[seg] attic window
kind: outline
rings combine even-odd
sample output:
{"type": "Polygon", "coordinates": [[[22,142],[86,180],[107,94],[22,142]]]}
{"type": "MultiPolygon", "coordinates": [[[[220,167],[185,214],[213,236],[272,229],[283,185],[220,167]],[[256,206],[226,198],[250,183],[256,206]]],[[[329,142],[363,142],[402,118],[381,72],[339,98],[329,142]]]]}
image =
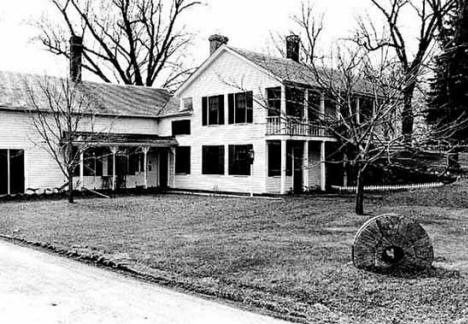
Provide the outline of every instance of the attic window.
{"type": "Polygon", "coordinates": [[[181,101],[183,101],[183,105],[182,110],[186,111],[190,111],[193,110],[193,98],[191,97],[187,98],[185,98],[181,101]]]}

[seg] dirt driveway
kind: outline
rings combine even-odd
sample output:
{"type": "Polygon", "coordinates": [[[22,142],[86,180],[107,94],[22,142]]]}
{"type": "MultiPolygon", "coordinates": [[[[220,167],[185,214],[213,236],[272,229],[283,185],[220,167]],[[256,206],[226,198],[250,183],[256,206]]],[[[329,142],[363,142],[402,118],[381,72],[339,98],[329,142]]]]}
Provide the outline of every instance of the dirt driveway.
{"type": "Polygon", "coordinates": [[[139,281],[119,274],[46,253],[0,241],[0,322],[13,324],[20,323],[87,323],[156,323],[160,324],[195,323],[280,324],[285,322],[240,310],[218,303],[139,281]]]}

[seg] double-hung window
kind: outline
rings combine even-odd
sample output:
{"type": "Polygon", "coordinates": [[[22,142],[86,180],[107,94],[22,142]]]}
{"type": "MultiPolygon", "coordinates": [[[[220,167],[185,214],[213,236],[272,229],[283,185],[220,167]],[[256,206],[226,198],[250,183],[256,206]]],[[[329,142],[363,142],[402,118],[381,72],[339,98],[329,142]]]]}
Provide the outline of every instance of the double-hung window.
{"type": "Polygon", "coordinates": [[[217,95],[219,96],[203,97],[202,100],[202,125],[206,126],[207,125],[220,125],[224,124],[224,95],[217,95]]]}
{"type": "Polygon", "coordinates": [[[202,146],[202,174],[215,174],[224,175],[224,146],[202,146]]]}
{"type": "Polygon", "coordinates": [[[280,116],[281,106],[281,87],[276,87],[272,88],[267,88],[266,90],[268,106],[268,116],[272,117],[275,116],[280,116]]]}
{"type": "Polygon", "coordinates": [[[228,94],[229,118],[229,124],[240,123],[253,123],[253,96],[252,92],[241,92],[243,93],[228,94]]]}
{"type": "Polygon", "coordinates": [[[286,90],[286,115],[293,117],[302,118],[304,114],[305,91],[301,88],[287,87],[286,90]]]}
{"type": "Polygon", "coordinates": [[[249,156],[249,152],[253,149],[253,145],[229,145],[229,175],[251,175],[250,169],[251,165],[249,156]]]}
{"type": "Polygon", "coordinates": [[[317,91],[311,90],[309,90],[308,95],[308,117],[309,121],[313,122],[318,120],[319,118],[324,116],[320,116],[321,111],[321,93],[317,91]]]}
{"type": "Polygon", "coordinates": [[[176,148],[176,161],[175,170],[176,174],[190,174],[191,169],[190,165],[191,157],[190,151],[191,153],[191,148],[189,147],[190,146],[186,147],[181,146],[176,148]]]}

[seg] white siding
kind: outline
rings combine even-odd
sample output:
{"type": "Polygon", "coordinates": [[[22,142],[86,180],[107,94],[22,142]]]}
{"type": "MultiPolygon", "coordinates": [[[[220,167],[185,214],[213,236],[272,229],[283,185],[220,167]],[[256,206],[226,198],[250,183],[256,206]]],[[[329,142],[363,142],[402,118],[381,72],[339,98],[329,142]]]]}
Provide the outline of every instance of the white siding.
{"type": "MultiPolygon", "coordinates": [[[[27,113],[2,111],[0,115],[0,149],[21,149],[25,151],[25,188],[52,188],[62,186],[66,181],[56,162],[44,148],[45,144],[32,125],[31,117],[27,113]]],[[[100,129],[112,132],[157,134],[157,125],[156,121],[151,119],[131,118],[101,118],[96,119],[96,130],[100,129]]],[[[94,177],[86,177],[85,183],[93,188],[100,186],[94,177]]],[[[129,177],[129,183],[133,186],[135,182],[140,183],[140,179],[136,179],[129,177]]],[[[155,183],[155,180],[149,180],[150,184],[155,183]]],[[[149,177],[155,175],[149,172],[149,177]]],[[[156,163],[154,156],[153,163],[156,163]]],[[[85,126],[82,130],[86,130],[85,126]]]]}
{"type": "Polygon", "coordinates": [[[171,136],[171,122],[176,119],[191,119],[191,135],[176,136],[180,146],[191,146],[191,175],[176,175],[176,188],[185,189],[213,190],[239,192],[249,192],[251,185],[251,176],[210,175],[202,175],[202,145],[224,145],[227,152],[229,145],[252,144],[255,152],[253,188],[255,193],[263,193],[267,192],[265,180],[266,174],[265,148],[266,110],[263,104],[265,88],[279,86],[278,82],[240,58],[228,52],[224,52],[212,64],[207,70],[203,73],[181,94],[182,98],[193,97],[193,115],[190,117],[166,118],[160,121],[160,136],[171,136]],[[227,94],[253,90],[254,101],[253,124],[228,124],[228,103],[227,94]],[[225,125],[202,126],[201,113],[202,97],[212,95],[225,95],[225,125]]]}

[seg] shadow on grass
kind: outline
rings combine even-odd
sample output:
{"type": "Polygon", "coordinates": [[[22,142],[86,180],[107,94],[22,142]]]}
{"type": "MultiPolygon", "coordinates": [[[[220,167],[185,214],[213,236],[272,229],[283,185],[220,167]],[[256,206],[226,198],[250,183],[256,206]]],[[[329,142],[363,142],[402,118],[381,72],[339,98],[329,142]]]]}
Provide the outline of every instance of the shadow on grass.
{"type": "Polygon", "coordinates": [[[440,279],[457,278],[461,277],[460,271],[455,270],[451,270],[440,267],[434,267],[424,269],[404,269],[392,268],[379,270],[375,269],[369,270],[375,273],[386,276],[407,279],[418,279],[435,278],[440,279]]]}

